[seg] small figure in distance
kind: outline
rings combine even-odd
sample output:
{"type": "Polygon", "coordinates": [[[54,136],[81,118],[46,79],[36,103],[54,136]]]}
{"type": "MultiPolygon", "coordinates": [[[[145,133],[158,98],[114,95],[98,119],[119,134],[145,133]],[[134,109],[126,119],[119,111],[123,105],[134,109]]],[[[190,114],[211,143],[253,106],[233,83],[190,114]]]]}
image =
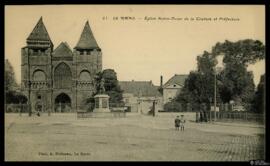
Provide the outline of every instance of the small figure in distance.
{"type": "Polygon", "coordinates": [[[181,115],[180,121],[180,125],[181,131],[184,131],[184,125],[186,121],[185,122],[184,115],[181,115]]]}
{"type": "Polygon", "coordinates": [[[175,129],[178,130],[179,130],[180,124],[180,120],[178,115],[175,120],[175,129]]]}

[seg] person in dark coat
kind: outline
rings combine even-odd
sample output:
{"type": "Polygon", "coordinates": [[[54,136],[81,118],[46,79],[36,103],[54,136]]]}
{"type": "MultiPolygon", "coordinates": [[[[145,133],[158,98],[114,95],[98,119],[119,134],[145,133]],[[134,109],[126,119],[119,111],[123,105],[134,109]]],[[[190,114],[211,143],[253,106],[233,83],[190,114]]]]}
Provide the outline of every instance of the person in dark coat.
{"type": "Polygon", "coordinates": [[[179,130],[180,124],[180,120],[178,115],[175,120],[175,129],[178,130],[179,130]]]}
{"type": "Polygon", "coordinates": [[[203,122],[203,114],[201,110],[200,113],[200,122],[203,122]]]}
{"type": "Polygon", "coordinates": [[[40,112],[42,111],[42,107],[41,102],[37,102],[36,105],[37,116],[40,116],[40,112]]]}

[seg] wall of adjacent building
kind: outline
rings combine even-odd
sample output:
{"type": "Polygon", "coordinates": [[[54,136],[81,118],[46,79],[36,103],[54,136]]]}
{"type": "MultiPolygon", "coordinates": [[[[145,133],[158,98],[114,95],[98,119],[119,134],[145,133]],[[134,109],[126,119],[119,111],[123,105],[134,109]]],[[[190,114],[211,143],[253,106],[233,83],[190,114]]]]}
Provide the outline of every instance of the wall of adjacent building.
{"type": "Polygon", "coordinates": [[[156,100],[157,100],[156,107],[155,105],[156,113],[159,110],[163,110],[163,100],[162,96],[156,98],[155,96],[149,97],[137,97],[132,94],[128,93],[124,93],[123,96],[123,100],[126,106],[131,108],[131,112],[136,112],[144,114],[146,114],[150,111],[153,106],[153,101],[156,100]]]}
{"type": "Polygon", "coordinates": [[[177,88],[164,88],[163,91],[163,96],[164,104],[165,104],[173,99],[180,93],[180,89],[179,88],[175,89],[177,88]]]}

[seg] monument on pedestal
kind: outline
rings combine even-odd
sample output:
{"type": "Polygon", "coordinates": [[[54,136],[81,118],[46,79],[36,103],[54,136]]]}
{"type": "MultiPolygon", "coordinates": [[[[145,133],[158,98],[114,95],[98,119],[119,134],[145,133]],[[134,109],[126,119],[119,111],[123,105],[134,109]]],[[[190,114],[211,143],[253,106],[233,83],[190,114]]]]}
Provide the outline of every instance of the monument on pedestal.
{"type": "Polygon", "coordinates": [[[93,111],[94,112],[110,112],[109,105],[109,96],[106,94],[98,94],[94,96],[95,100],[95,107],[93,111]]]}
{"type": "Polygon", "coordinates": [[[100,87],[98,91],[98,94],[94,96],[95,100],[95,107],[93,111],[94,112],[111,112],[109,108],[109,95],[105,94],[104,81],[104,79],[102,79],[100,85],[100,87]]]}

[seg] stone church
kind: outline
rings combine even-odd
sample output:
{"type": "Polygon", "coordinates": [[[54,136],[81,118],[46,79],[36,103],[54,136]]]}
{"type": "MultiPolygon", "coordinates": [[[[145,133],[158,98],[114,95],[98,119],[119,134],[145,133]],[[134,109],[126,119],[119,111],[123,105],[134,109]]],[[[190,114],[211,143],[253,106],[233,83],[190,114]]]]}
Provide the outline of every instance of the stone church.
{"type": "Polygon", "coordinates": [[[21,49],[21,84],[22,91],[29,100],[33,111],[37,109],[37,105],[42,107],[41,111],[61,112],[74,111],[82,109],[83,110],[88,109],[88,106],[85,100],[93,95],[95,88],[94,75],[102,70],[102,52],[95,39],[88,21],[86,22],[78,42],[73,51],[66,42],[63,42],[54,49],[54,45],[48,33],[41,17],[26,41],[26,46],[21,49]]]}

